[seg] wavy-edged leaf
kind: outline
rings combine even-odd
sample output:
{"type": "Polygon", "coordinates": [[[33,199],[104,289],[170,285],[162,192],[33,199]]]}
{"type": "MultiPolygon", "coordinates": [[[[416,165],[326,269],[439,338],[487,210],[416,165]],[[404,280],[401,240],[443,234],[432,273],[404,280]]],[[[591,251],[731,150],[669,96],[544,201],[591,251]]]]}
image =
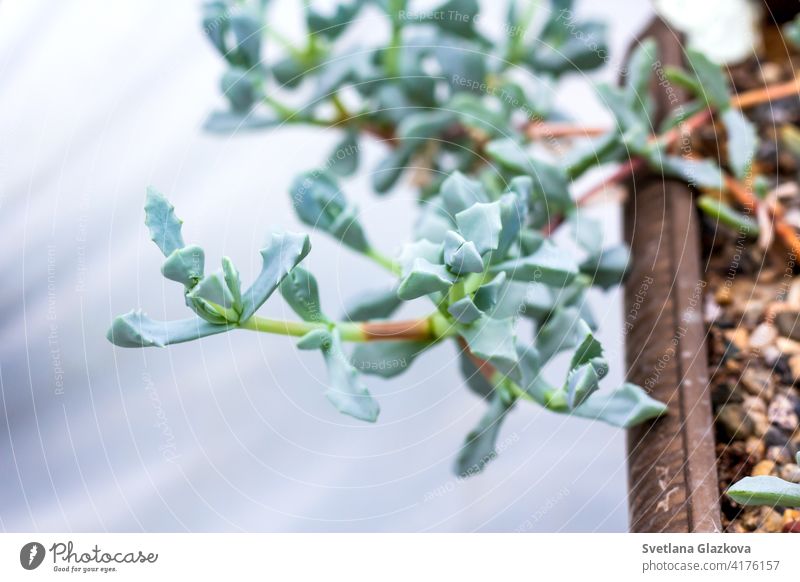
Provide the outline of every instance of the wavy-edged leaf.
{"type": "Polygon", "coordinates": [[[226,322],[235,323],[239,320],[239,315],[234,308],[234,297],[227,285],[223,270],[207,275],[186,294],[187,302],[199,315],[212,323],[222,323],[226,322]]]}
{"type": "Polygon", "coordinates": [[[361,373],[389,378],[399,375],[406,371],[416,357],[432,345],[426,342],[406,341],[375,341],[357,345],[352,354],[351,361],[354,367],[361,373]]]}
{"type": "Polygon", "coordinates": [[[306,321],[315,322],[325,322],[329,319],[322,313],[317,282],[313,274],[299,266],[291,270],[281,283],[279,289],[282,296],[296,314],[306,321]]]}
{"type": "Polygon", "coordinates": [[[495,448],[501,425],[508,411],[513,407],[514,399],[507,394],[504,389],[496,389],[492,395],[489,403],[489,407],[477,425],[467,436],[466,441],[459,454],[456,465],[458,474],[463,477],[471,476],[482,471],[487,463],[497,455],[495,448]]]}
{"type": "Polygon", "coordinates": [[[152,239],[163,253],[165,257],[169,257],[174,251],[185,246],[181,231],[182,221],[175,216],[174,207],[163,194],[152,187],[148,187],[146,196],[145,211],[145,223],[149,230],[152,239]]]}
{"type": "Polygon", "coordinates": [[[340,412],[364,421],[375,422],[379,413],[379,406],[360,379],[358,372],[353,366],[342,350],[341,341],[338,330],[334,329],[330,334],[330,344],[321,348],[328,370],[330,386],[326,392],[326,396],[340,412]]]}
{"type": "Polygon", "coordinates": [[[421,297],[429,294],[448,290],[455,280],[453,276],[444,265],[434,264],[423,258],[417,258],[414,262],[410,271],[401,280],[398,289],[398,297],[406,301],[421,297]]]}
{"type": "Polygon", "coordinates": [[[440,194],[444,208],[451,219],[454,219],[455,215],[477,203],[481,203],[489,201],[484,188],[480,182],[467,177],[459,171],[455,171],[443,181],[440,190],[440,194]]]}
{"type": "Polygon", "coordinates": [[[584,274],[592,278],[593,285],[599,286],[606,290],[621,283],[627,275],[630,263],[630,252],[627,245],[622,244],[601,250],[599,254],[591,256],[581,263],[580,267],[580,271],[584,274]]]}
{"type": "Polygon", "coordinates": [[[399,307],[403,303],[397,294],[397,287],[393,286],[388,288],[363,292],[349,300],[345,308],[344,319],[351,321],[366,321],[376,319],[384,319],[390,317],[399,307]]]}
{"type": "Polygon", "coordinates": [[[205,258],[203,249],[196,245],[189,245],[184,247],[177,249],[170,254],[162,265],[161,270],[162,274],[168,279],[181,283],[186,287],[191,288],[204,276],[204,262],[205,258]]]}
{"type": "Polygon", "coordinates": [[[484,313],[479,309],[477,307],[470,297],[463,297],[463,298],[451,304],[448,308],[448,313],[453,316],[456,322],[463,324],[471,324],[480,318],[484,313]]]}
{"type": "Polygon", "coordinates": [[[708,59],[705,55],[698,51],[690,48],[685,51],[689,71],[699,80],[702,91],[698,96],[703,98],[709,105],[721,111],[729,107],[730,99],[727,78],[721,67],[708,59]]]}
{"type": "Polygon", "coordinates": [[[151,318],[139,311],[132,311],[124,315],[116,317],[107,333],[107,339],[112,343],[120,347],[134,348],[151,347],[164,347],[168,345],[190,341],[233,329],[233,326],[213,324],[199,318],[193,318],[170,321],[159,321],[151,318]]]}
{"type": "Polygon", "coordinates": [[[480,254],[474,242],[468,241],[461,235],[453,231],[448,231],[444,238],[443,249],[443,256],[445,263],[453,273],[460,275],[468,273],[481,273],[484,269],[484,264],[480,254]]]}
{"type": "Polygon", "coordinates": [[[250,288],[243,294],[242,301],[243,307],[241,321],[245,321],[250,318],[275,290],[284,278],[308,253],[311,247],[309,237],[304,234],[285,232],[287,233],[274,233],[268,245],[260,251],[263,261],[262,270],[250,288]]]}
{"type": "Polygon", "coordinates": [[[626,383],[609,393],[599,392],[594,394],[570,413],[576,416],[598,420],[620,428],[629,428],[651,419],[656,418],[667,412],[667,406],[651,397],[640,387],[630,383],[626,383]]]}
{"type": "Polygon", "coordinates": [[[513,367],[517,360],[517,354],[515,344],[514,318],[496,319],[484,315],[479,319],[468,325],[458,325],[458,332],[467,343],[472,354],[493,364],[504,371],[513,367]]]}
{"type": "Polygon", "coordinates": [[[528,282],[540,282],[552,286],[562,286],[571,283],[579,272],[578,267],[570,253],[548,241],[544,241],[537,251],[528,256],[509,260],[492,266],[490,270],[495,273],[504,272],[512,280],[528,282]]]}
{"type": "Polygon", "coordinates": [[[739,109],[729,108],[722,113],[721,118],[726,130],[727,138],[727,154],[728,162],[735,176],[739,179],[745,179],[755,158],[758,138],[755,126],[743,114],[739,109]]]}
{"type": "Polygon", "coordinates": [[[502,210],[501,205],[498,201],[490,203],[475,203],[470,207],[458,213],[455,217],[459,232],[466,240],[474,243],[477,250],[481,255],[491,250],[497,249],[502,228],[502,210]]]}

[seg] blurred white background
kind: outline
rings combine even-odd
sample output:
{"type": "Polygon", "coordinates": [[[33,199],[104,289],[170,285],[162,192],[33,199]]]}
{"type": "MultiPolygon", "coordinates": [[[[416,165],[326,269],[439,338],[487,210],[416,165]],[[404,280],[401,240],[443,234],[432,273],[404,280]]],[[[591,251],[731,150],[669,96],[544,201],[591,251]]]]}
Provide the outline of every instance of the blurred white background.
{"type": "MultiPolygon", "coordinates": [[[[482,475],[462,482],[451,471],[460,443],[484,411],[484,405],[463,386],[451,346],[440,347],[421,357],[408,373],[390,381],[366,377],[383,410],[375,426],[340,416],[322,395],[326,376],[319,354],[297,351],[290,339],[241,331],[167,349],[122,350],[105,341],[105,332],[113,316],[138,306],[157,318],[184,317],[180,287],[160,277],[161,256],[142,225],[145,187],[150,183],[169,195],[184,221],[185,238],[206,247],[209,266],[224,254],[234,258],[247,282],[259,266],[258,250],[272,227],[305,230],[294,217],[286,190],[295,174],[321,164],[340,136],[335,130],[288,128],[227,138],[205,135],[200,128],[208,112],[223,105],[217,85],[223,66],[202,34],[198,1],[65,1],[5,0],[0,5],[0,227],[5,245],[0,253],[0,529],[11,531],[499,531],[623,531],[627,525],[624,431],[522,405],[511,414],[499,439],[509,444],[482,475]]],[[[375,287],[387,277],[380,270],[315,232],[308,263],[320,281],[326,311],[339,314],[342,302],[364,286],[375,287]]],[[[401,189],[381,200],[370,194],[367,179],[358,179],[347,189],[360,205],[372,239],[387,252],[395,252],[410,233],[414,212],[413,191],[401,189]]],[[[610,19],[613,63],[599,78],[614,79],[623,49],[651,17],[649,4],[635,0],[578,3],[579,13],[610,19]]],[[[623,380],[620,291],[593,297],[613,369],[606,386],[623,380]]],[[[559,97],[562,107],[588,123],[606,120],[585,78],[565,82],[559,97]]],[[[300,26],[293,0],[276,0],[279,27],[291,32],[300,26]]],[[[485,1],[484,28],[502,22],[506,3],[485,1]]],[[[618,208],[598,211],[612,232],[619,227],[618,208]]],[[[289,311],[277,296],[264,310],[275,317],[289,311]]],[[[381,143],[366,148],[367,168],[381,156],[381,143]]],[[[378,38],[384,30],[367,26],[378,38]]]]}

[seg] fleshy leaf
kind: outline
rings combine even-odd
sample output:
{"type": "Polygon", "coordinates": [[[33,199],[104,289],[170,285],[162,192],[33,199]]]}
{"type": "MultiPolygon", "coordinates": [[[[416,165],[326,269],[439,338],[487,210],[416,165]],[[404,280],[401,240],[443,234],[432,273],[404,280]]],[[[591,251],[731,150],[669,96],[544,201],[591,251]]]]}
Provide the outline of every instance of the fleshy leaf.
{"type": "Polygon", "coordinates": [[[582,320],[580,310],[574,307],[567,307],[555,311],[538,331],[536,335],[536,346],[544,362],[548,361],[552,356],[562,351],[573,348],[583,339],[580,334],[579,324],[582,320]]]}
{"type": "Polygon", "coordinates": [[[304,173],[296,178],[290,189],[293,204],[298,217],[307,225],[323,230],[339,240],[344,244],[360,252],[366,252],[370,248],[358,218],[357,210],[354,206],[348,205],[335,179],[329,173],[317,171],[304,173]]]}
{"type": "Polygon", "coordinates": [[[332,341],[330,332],[326,329],[316,329],[310,331],[301,337],[297,344],[298,349],[305,350],[330,349],[332,341]]]}
{"type": "Polygon", "coordinates": [[[387,318],[393,314],[402,303],[402,301],[397,295],[397,287],[391,287],[385,289],[363,292],[349,301],[345,309],[344,319],[352,321],[363,321],[387,318]]]}
{"type": "Polygon", "coordinates": [[[162,274],[168,279],[181,283],[186,287],[191,288],[204,276],[204,252],[202,248],[196,245],[190,245],[177,249],[168,256],[161,268],[162,274]]]}
{"type": "Polygon", "coordinates": [[[587,258],[580,266],[580,271],[592,278],[594,285],[598,285],[604,289],[608,289],[621,283],[624,279],[627,273],[630,262],[630,253],[627,245],[619,245],[602,250],[599,254],[587,258]]]}
{"type": "Polygon", "coordinates": [[[485,398],[489,396],[494,389],[492,385],[487,379],[470,356],[467,350],[459,350],[460,369],[468,388],[477,395],[485,398]]]}
{"type": "Polygon", "coordinates": [[[708,104],[720,110],[724,110],[729,106],[730,100],[727,79],[720,66],[712,62],[704,55],[698,51],[691,49],[686,49],[686,56],[688,63],[688,67],[691,72],[700,82],[702,88],[702,92],[699,96],[708,102],[708,104]]]}
{"type": "Polygon", "coordinates": [[[364,421],[373,422],[377,419],[379,412],[379,406],[362,382],[357,371],[343,352],[338,330],[334,329],[330,334],[331,341],[328,346],[322,346],[322,352],[325,359],[329,374],[330,386],[325,395],[340,412],[364,421]]]}
{"type": "Polygon", "coordinates": [[[384,378],[389,378],[399,375],[406,371],[416,357],[428,348],[430,344],[425,342],[405,341],[375,341],[357,345],[352,354],[351,361],[354,366],[360,373],[380,376],[384,378]]]}
{"type": "Polygon", "coordinates": [[[499,243],[500,231],[502,230],[501,209],[500,201],[491,203],[477,203],[457,214],[455,218],[460,234],[468,241],[473,242],[478,252],[482,255],[488,251],[497,249],[499,243]]]}
{"type": "Polygon", "coordinates": [[[495,446],[501,425],[506,414],[513,406],[513,400],[501,389],[497,389],[491,397],[489,407],[475,429],[469,433],[457,459],[457,471],[460,476],[465,477],[473,475],[482,471],[486,464],[496,456],[495,446]]]}
{"type": "Polygon", "coordinates": [[[740,110],[733,108],[729,108],[720,115],[727,134],[727,148],[728,162],[735,176],[740,180],[745,178],[754,160],[757,146],[757,134],[754,125],[744,116],[740,110]]]}
{"type": "Polygon", "coordinates": [[[227,285],[224,273],[220,271],[205,276],[202,280],[187,293],[187,299],[195,304],[200,300],[202,307],[196,310],[199,316],[206,318],[205,314],[210,314],[209,320],[213,323],[219,322],[218,316],[232,323],[238,321],[238,314],[234,312],[234,298],[227,285]]]}
{"type": "Polygon", "coordinates": [[[475,294],[474,301],[477,307],[482,311],[487,312],[494,308],[498,302],[500,294],[507,279],[506,273],[500,272],[489,282],[479,287],[475,294]]]}
{"type": "Polygon", "coordinates": [[[112,343],[120,347],[140,348],[153,346],[162,347],[173,344],[185,342],[226,331],[233,328],[232,326],[213,324],[199,318],[194,318],[170,321],[162,321],[154,320],[139,311],[132,311],[126,314],[115,318],[107,334],[107,339],[112,343]]]}
{"type": "Polygon", "coordinates": [[[517,354],[515,346],[514,318],[496,319],[484,315],[469,325],[459,325],[459,333],[467,343],[471,351],[475,356],[488,361],[505,370],[512,367],[517,361],[517,354]]]}
{"type": "Polygon", "coordinates": [[[504,272],[512,280],[531,282],[539,282],[554,286],[562,286],[571,283],[578,273],[578,268],[569,252],[555,245],[549,241],[545,241],[538,250],[531,255],[499,263],[491,268],[491,272],[504,272]]]}
{"type": "Polygon", "coordinates": [[[444,207],[450,217],[454,219],[455,215],[477,203],[482,202],[488,202],[488,198],[480,182],[468,178],[460,172],[456,171],[446,178],[441,186],[440,193],[444,207]]]}
{"type": "Polygon", "coordinates": [[[152,187],[148,187],[145,206],[145,223],[149,229],[151,238],[167,258],[176,250],[185,246],[181,232],[182,221],[176,217],[173,205],[162,194],[152,187]]]}
{"type": "Polygon", "coordinates": [[[656,149],[648,154],[649,162],[668,176],[674,176],[680,178],[692,186],[698,188],[708,188],[716,190],[722,189],[722,177],[720,169],[714,162],[708,159],[686,159],[680,156],[664,155],[656,149]]]}
{"type": "Polygon", "coordinates": [[[443,250],[443,255],[445,263],[454,274],[461,275],[467,273],[481,273],[484,269],[484,264],[481,255],[476,247],[474,242],[465,240],[461,235],[453,231],[448,231],[445,236],[443,250]]]}
{"type": "Polygon", "coordinates": [[[630,383],[625,383],[620,387],[608,393],[601,392],[594,394],[579,406],[570,412],[574,415],[603,421],[613,426],[628,428],[664,414],[667,410],[667,406],[651,397],[640,387],[630,383]]]}
{"type": "Polygon", "coordinates": [[[448,306],[448,311],[458,323],[465,324],[471,324],[480,318],[484,314],[477,307],[470,297],[465,297],[448,306]]]}
{"type": "Polygon", "coordinates": [[[733,485],[725,493],[740,505],[760,505],[794,507],[800,507],[800,484],[789,482],[774,476],[761,475],[753,477],[746,477],[733,485]]]}
{"type": "Polygon", "coordinates": [[[401,281],[398,290],[398,297],[406,301],[437,292],[446,291],[453,284],[454,278],[444,265],[434,264],[423,258],[417,258],[414,262],[410,271],[401,281]]]}
{"type": "Polygon", "coordinates": [[[239,314],[241,314],[243,306],[242,301],[241,282],[238,270],[236,268],[229,257],[222,257],[222,263],[225,282],[233,298],[233,309],[239,314]]]}
{"type": "Polygon", "coordinates": [[[260,251],[263,261],[262,270],[250,288],[244,293],[242,298],[243,308],[241,321],[245,321],[250,318],[275,290],[284,278],[310,251],[310,242],[307,235],[287,232],[279,234],[273,234],[268,245],[260,251]]]}
{"type": "Polygon", "coordinates": [[[309,272],[301,267],[297,266],[290,271],[280,284],[280,293],[289,305],[303,320],[313,322],[323,322],[328,321],[327,317],[322,313],[317,282],[314,276],[309,272]]]}
{"type": "Polygon", "coordinates": [[[739,234],[749,237],[754,237],[758,236],[760,229],[758,222],[751,217],[739,212],[719,199],[712,196],[705,195],[699,197],[697,201],[698,207],[707,215],[712,219],[724,225],[736,230],[739,234]]]}
{"type": "Polygon", "coordinates": [[[645,124],[649,127],[650,101],[649,85],[657,58],[657,47],[654,39],[648,38],[643,40],[632,54],[627,65],[626,88],[626,95],[629,107],[636,112],[645,124]]]}

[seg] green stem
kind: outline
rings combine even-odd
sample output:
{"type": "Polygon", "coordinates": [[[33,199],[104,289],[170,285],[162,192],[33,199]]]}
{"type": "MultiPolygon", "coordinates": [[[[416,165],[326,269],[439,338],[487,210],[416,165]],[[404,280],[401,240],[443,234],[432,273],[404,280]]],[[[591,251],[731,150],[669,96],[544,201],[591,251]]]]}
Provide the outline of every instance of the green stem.
{"type": "Polygon", "coordinates": [[[393,259],[372,248],[367,251],[364,254],[378,264],[390,272],[398,276],[401,274],[401,268],[399,263],[393,259]]]}
{"type": "Polygon", "coordinates": [[[517,63],[523,57],[524,47],[524,39],[531,24],[537,7],[535,0],[529,0],[529,1],[519,23],[518,30],[513,31],[510,42],[507,56],[507,60],[511,63],[517,63]]]}
{"type": "Polygon", "coordinates": [[[433,342],[456,333],[452,323],[440,313],[433,313],[419,320],[379,322],[302,322],[269,319],[258,316],[253,316],[245,322],[238,324],[240,328],[264,333],[300,337],[312,331],[338,329],[342,340],[353,342],[414,340],[433,342]]]}
{"type": "Polygon", "coordinates": [[[402,23],[399,14],[402,9],[404,4],[403,0],[390,0],[389,5],[390,16],[392,28],[390,41],[386,54],[387,55],[385,68],[388,76],[392,77],[396,77],[400,76],[400,60],[402,45],[402,23]]]}

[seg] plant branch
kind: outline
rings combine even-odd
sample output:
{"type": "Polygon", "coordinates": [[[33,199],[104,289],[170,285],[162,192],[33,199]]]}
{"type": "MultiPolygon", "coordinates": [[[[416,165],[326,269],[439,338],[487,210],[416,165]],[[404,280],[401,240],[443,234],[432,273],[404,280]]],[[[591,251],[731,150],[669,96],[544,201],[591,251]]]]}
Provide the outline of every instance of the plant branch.
{"type": "MultiPolygon", "coordinates": [[[[800,90],[800,78],[789,82],[742,93],[731,98],[731,106],[741,109],[747,108],[776,99],[797,95],[800,90]]],[[[657,143],[666,148],[675,144],[679,139],[692,133],[712,119],[713,113],[710,107],[699,111],[660,136],[650,136],[650,143],[657,143]]],[[[633,157],[610,176],[580,196],[576,202],[578,206],[585,205],[599,193],[603,192],[607,187],[625,179],[644,167],[645,161],[639,156],[633,157]]],[[[781,231],[780,237],[792,251],[800,250],[800,246],[795,247],[796,236],[792,228],[784,223],[776,221],[776,232],[781,231]]],[[[545,227],[544,233],[549,236],[564,220],[564,216],[557,216],[545,227]]],[[[740,184],[739,194],[745,193],[748,198],[753,196],[740,184]]],[[[584,133],[593,130],[593,128],[583,128],[584,133]]],[[[727,175],[727,179],[735,181],[727,175]]]]}
{"type": "Polygon", "coordinates": [[[395,275],[399,276],[401,273],[401,268],[399,263],[395,260],[372,248],[371,248],[363,254],[368,257],[376,263],[395,275]]]}
{"type": "Polygon", "coordinates": [[[319,330],[327,330],[335,327],[340,332],[342,340],[354,342],[405,340],[410,341],[431,342],[455,334],[454,328],[444,316],[438,313],[433,313],[424,318],[408,320],[380,322],[340,322],[330,323],[321,321],[315,322],[300,322],[269,319],[257,316],[253,316],[245,322],[238,324],[240,328],[259,332],[298,337],[303,336],[312,331],[319,330]]]}

